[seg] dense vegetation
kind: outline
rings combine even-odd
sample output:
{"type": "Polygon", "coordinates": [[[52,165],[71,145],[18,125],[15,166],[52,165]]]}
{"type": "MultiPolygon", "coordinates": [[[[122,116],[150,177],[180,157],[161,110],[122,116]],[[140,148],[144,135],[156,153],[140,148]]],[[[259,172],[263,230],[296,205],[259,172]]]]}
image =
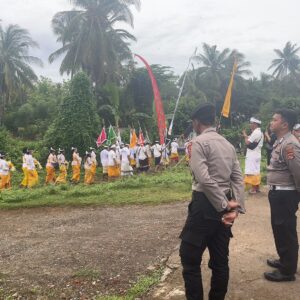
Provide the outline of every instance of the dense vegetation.
{"type": "MultiPolygon", "coordinates": [[[[151,138],[155,139],[157,132],[151,83],[146,70],[135,66],[129,44],[136,38],[124,29],[124,24],[134,25],[132,9],[140,7],[140,0],[95,0],[91,1],[73,0],[74,10],[65,12],[59,12],[53,17],[52,27],[59,43],[58,50],[48,56],[50,63],[62,55],[60,72],[69,74],[73,80],[60,83],[55,83],[46,78],[37,78],[32,68],[33,63],[42,64],[38,58],[30,56],[30,49],[38,45],[32,39],[29,32],[16,25],[0,26],[0,120],[2,128],[0,132],[1,151],[9,152],[12,159],[20,159],[21,148],[28,145],[36,150],[36,157],[44,159],[48,146],[63,147],[78,146],[81,151],[94,144],[103,124],[126,128],[130,126],[146,128],[151,138]]],[[[186,84],[175,121],[174,134],[180,135],[186,132],[190,124],[189,117],[194,108],[204,101],[215,103],[219,113],[226,93],[234,61],[238,64],[233,91],[231,117],[222,121],[224,134],[234,143],[238,143],[240,130],[252,115],[262,118],[265,128],[275,108],[285,106],[295,108],[299,113],[300,107],[300,68],[299,47],[288,41],[282,50],[274,49],[274,59],[270,64],[270,74],[262,73],[259,78],[253,77],[250,63],[246,59],[245,55],[234,49],[219,49],[214,45],[202,44],[202,49],[193,58],[193,69],[188,71],[186,84]]],[[[162,96],[168,120],[173,111],[183,75],[175,75],[170,66],[152,65],[162,96]]]]}

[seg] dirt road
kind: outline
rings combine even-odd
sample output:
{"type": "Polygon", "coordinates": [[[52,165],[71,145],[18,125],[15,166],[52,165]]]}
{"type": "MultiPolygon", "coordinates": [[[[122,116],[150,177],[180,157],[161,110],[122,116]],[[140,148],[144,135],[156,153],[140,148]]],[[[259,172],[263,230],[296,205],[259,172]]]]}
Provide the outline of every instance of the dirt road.
{"type": "MultiPolygon", "coordinates": [[[[269,206],[266,191],[258,196],[249,196],[247,202],[247,215],[240,216],[233,229],[234,238],[232,239],[230,247],[230,278],[229,291],[226,299],[231,300],[300,300],[300,284],[299,267],[296,281],[287,283],[273,283],[266,281],[263,277],[263,272],[267,271],[272,269],[266,265],[266,259],[276,257],[274,244],[271,230],[269,206]]],[[[178,255],[178,251],[174,251],[169,263],[173,270],[169,277],[150,293],[147,299],[155,299],[164,300],[168,299],[177,300],[181,300],[185,299],[180,262],[178,255]]],[[[206,251],[202,265],[204,286],[206,295],[208,294],[210,277],[211,273],[208,267],[208,255],[206,251]]],[[[298,234],[300,231],[300,225],[298,221],[298,234]]]]}
{"type": "Polygon", "coordinates": [[[17,210],[13,211],[0,211],[0,228],[1,232],[0,249],[0,298],[7,294],[28,299],[35,299],[42,294],[47,299],[71,298],[76,299],[90,299],[97,294],[118,294],[129,288],[133,281],[137,279],[140,274],[144,274],[149,266],[158,263],[164,258],[168,257],[178,242],[177,236],[185,216],[185,203],[157,206],[134,206],[118,208],[86,208],[76,209],[70,208],[17,210]]]}
{"type": "MultiPolygon", "coordinates": [[[[12,295],[20,299],[90,299],[97,294],[118,294],[124,292],[140,274],[144,274],[149,266],[160,263],[162,259],[168,257],[179,243],[178,236],[186,217],[187,202],[156,206],[135,206],[116,208],[51,208],[9,211],[0,211],[0,228],[1,232],[0,249],[0,299],[4,299],[4,295],[12,295]]],[[[270,268],[265,266],[265,259],[275,254],[269,220],[269,209],[265,193],[257,197],[250,197],[247,202],[248,213],[240,217],[233,230],[234,236],[231,245],[231,278],[228,299],[295,300],[300,299],[300,278],[294,283],[275,284],[264,281],[261,274],[270,268]]],[[[163,284],[152,292],[147,299],[184,299],[180,267],[178,267],[163,284]]],[[[203,264],[205,286],[209,285],[209,274],[206,255],[203,264]]],[[[172,257],[178,265],[177,251],[172,257]]]]}

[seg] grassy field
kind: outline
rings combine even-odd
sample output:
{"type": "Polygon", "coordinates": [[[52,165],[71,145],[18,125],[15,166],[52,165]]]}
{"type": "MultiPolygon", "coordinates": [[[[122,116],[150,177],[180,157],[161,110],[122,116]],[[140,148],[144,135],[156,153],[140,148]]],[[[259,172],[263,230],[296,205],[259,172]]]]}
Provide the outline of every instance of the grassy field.
{"type": "MultiPolygon", "coordinates": [[[[83,184],[75,185],[69,184],[58,186],[45,186],[43,182],[45,175],[43,171],[40,174],[40,184],[31,190],[17,188],[22,179],[22,172],[15,172],[13,176],[13,189],[9,191],[4,191],[0,193],[0,209],[9,209],[26,208],[52,206],[81,206],[92,205],[103,206],[107,205],[116,206],[131,204],[158,204],[190,199],[191,189],[191,176],[188,168],[183,165],[163,172],[137,175],[130,178],[125,178],[109,183],[100,181],[90,187],[83,184]]],[[[261,167],[262,173],[262,179],[263,185],[266,181],[266,160],[263,158],[261,167]]],[[[242,156],[240,160],[242,169],[244,169],[244,158],[242,156]]],[[[101,174],[97,173],[97,178],[101,178],[101,174]]]]}
{"type": "Polygon", "coordinates": [[[101,182],[88,187],[83,184],[75,185],[69,184],[58,186],[39,186],[30,190],[16,188],[9,191],[3,191],[0,195],[0,209],[9,209],[26,208],[50,206],[78,206],[95,205],[100,206],[110,205],[145,204],[155,204],[166,203],[174,201],[186,200],[190,198],[191,184],[191,177],[188,168],[184,167],[178,168],[155,174],[143,174],[129,178],[121,179],[111,183],[101,182]]]}

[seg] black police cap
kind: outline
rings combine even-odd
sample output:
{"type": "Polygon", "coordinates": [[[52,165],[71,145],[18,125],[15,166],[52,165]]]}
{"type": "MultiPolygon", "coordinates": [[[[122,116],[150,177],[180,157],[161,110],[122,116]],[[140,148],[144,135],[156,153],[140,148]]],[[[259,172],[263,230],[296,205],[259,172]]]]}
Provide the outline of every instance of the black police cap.
{"type": "Polygon", "coordinates": [[[196,119],[200,121],[201,122],[207,123],[211,123],[215,121],[216,110],[214,105],[210,103],[206,103],[202,104],[194,111],[192,115],[192,119],[196,119]]]}

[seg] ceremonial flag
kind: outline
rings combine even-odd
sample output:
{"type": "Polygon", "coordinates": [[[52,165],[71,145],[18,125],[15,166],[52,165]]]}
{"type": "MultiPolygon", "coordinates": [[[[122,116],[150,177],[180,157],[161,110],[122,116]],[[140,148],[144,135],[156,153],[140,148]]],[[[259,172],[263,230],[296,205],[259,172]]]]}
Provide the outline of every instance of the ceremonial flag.
{"type": "Polygon", "coordinates": [[[130,136],[131,134],[130,141],[130,148],[134,148],[137,144],[137,136],[135,130],[136,129],[131,129],[131,133],[130,136]]]}
{"type": "Polygon", "coordinates": [[[166,120],[165,116],[161,97],[157,82],[150,66],[144,58],[136,54],[134,55],[139,58],[145,65],[147,69],[149,76],[151,80],[153,90],[155,107],[156,107],[157,120],[158,130],[159,130],[160,142],[162,144],[164,144],[165,137],[166,131],[166,120]]]}
{"type": "Polygon", "coordinates": [[[103,127],[103,128],[100,135],[99,136],[96,142],[98,149],[107,139],[107,137],[105,127],[103,127]]]}
{"type": "Polygon", "coordinates": [[[110,125],[108,134],[107,141],[108,146],[110,146],[116,142],[117,138],[117,136],[112,126],[110,125]]]}
{"type": "Polygon", "coordinates": [[[232,90],[234,82],[234,77],[237,70],[237,64],[238,63],[234,62],[233,69],[231,76],[230,82],[229,85],[226,95],[223,107],[221,114],[225,117],[228,118],[230,113],[231,103],[232,90]]]}
{"type": "Polygon", "coordinates": [[[140,127],[139,133],[139,137],[138,141],[140,145],[144,145],[145,141],[143,133],[141,128],[140,127]]]}

